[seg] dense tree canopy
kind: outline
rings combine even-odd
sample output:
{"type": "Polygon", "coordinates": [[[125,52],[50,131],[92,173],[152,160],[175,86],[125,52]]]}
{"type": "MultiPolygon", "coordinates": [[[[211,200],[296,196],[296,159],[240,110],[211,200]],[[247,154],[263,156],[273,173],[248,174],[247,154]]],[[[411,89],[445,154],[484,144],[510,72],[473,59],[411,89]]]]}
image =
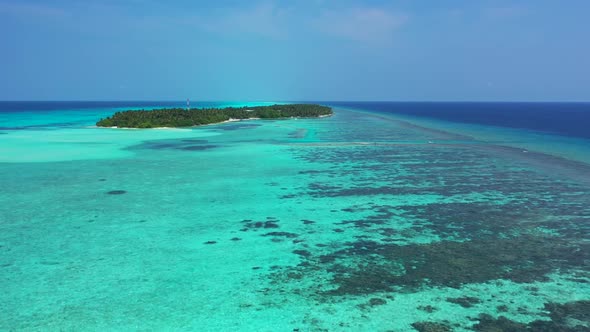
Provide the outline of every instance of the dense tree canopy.
{"type": "Polygon", "coordinates": [[[104,127],[135,128],[178,127],[185,127],[217,123],[223,122],[232,119],[250,119],[255,118],[268,119],[272,119],[308,117],[318,117],[332,114],[332,108],[313,104],[289,104],[287,105],[277,105],[265,106],[243,107],[238,108],[232,107],[220,109],[213,108],[203,109],[193,109],[189,110],[177,108],[171,109],[141,110],[133,110],[117,112],[112,116],[97,122],[97,126],[104,127]]]}

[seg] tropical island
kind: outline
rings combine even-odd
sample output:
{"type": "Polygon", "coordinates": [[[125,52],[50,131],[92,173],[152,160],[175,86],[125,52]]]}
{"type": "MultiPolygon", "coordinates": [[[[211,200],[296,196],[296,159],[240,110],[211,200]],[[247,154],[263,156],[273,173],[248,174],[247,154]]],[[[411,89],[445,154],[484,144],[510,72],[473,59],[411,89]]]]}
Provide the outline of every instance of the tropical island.
{"type": "Polygon", "coordinates": [[[146,110],[132,110],[117,112],[111,116],[97,122],[96,125],[100,127],[135,128],[187,127],[227,122],[233,120],[260,119],[314,118],[332,115],[333,111],[330,107],[314,104],[289,104],[281,105],[277,104],[268,106],[236,107],[218,108],[186,109],[178,108],[146,110]]]}

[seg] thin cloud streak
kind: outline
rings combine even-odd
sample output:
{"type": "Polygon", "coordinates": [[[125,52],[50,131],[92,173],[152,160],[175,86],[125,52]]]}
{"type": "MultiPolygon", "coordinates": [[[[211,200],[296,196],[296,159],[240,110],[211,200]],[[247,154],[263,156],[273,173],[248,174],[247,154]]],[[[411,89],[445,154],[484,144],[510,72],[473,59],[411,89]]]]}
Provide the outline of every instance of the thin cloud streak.
{"type": "Polygon", "coordinates": [[[355,8],[336,11],[329,11],[325,12],[314,21],[314,26],[321,32],[328,35],[353,41],[372,44],[377,43],[387,43],[392,41],[394,33],[408,21],[408,16],[404,14],[399,14],[380,8],[355,8]]]}
{"type": "Polygon", "coordinates": [[[217,15],[200,16],[196,15],[183,20],[188,24],[209,32],[224,35],[234,36],[253,35],[260,37],[275,39],[285,39],[290,33],[289,25],[290,15],[290,9],[277,6],[273,3],[262,3],[255,6],[227,12],[217,15]]]}
{"type": "Polygon", "coordinates": [[[263,2],[253,6],[221,12],[208,13],[207,16],[196,14],[173,18],[176,23],[181,22],[196,29],[209,33],[230,37],[241,36],[255,36],[269,39],[284,40],[299,36],[310,36],[329,38],[334,38],[351,42],[371,44],[387,44],[391,42],[396,31],[409,21],[409,16],[389,9],[374,7],[337,8],[323,8],[314,12],[308,8],[278,6],[275,2],[263,2]]]}

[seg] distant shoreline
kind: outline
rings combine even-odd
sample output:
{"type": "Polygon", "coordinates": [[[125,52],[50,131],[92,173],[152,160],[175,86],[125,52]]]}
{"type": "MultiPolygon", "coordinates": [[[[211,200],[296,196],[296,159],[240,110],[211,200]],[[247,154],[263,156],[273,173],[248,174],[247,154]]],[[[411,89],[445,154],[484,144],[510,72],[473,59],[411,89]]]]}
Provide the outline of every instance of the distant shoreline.
{"type": "MultiPolygon", "coordinates": [[[[122,129],[126,130],[141,129],[186,129],[199,127],[217,125],[226,123],[237,122],[247,121],[254,120],[267,120],[269,119],[255,118],[246,118],[244,119],[231,119],[220,122],[207,124],[190,126],[191,127],[164,127],[142,128],[124,127],[120,127],[114,126],[110,127],[92,126],[95,128],[122,129]]],[[[333,116],[333,113],[328,115],[322,115],[315,117],[300,117],[278,118],[274,118],[271,120],[280,120],[301,119],[324,118],[333,116]]]]}
{"type": "Polygon", "coordinates": [[[232,107],[217,109],[193,109],[189,110],[176,108],[177,109],[135,110],[117,112],[110,117],[100,120],[95,124],[99,127],[103,127],[115,129],[154,129],[177,128],[188,128],[214,124],[218,124],[249,120],[264,120],[269,119],[276,120],[304,118],[318,118],[330,116],[334,113],[330,107],[312,104],[292,104],[290,105],[277,105],[248,107],[236,108],[232,107]]]}

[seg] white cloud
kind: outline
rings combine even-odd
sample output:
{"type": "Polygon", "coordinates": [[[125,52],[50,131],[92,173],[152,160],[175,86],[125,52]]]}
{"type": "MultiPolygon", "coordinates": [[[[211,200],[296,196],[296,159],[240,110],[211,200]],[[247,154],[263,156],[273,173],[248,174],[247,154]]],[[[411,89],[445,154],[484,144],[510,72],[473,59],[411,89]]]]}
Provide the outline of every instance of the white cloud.
{"type": "Polygon", "coordinates": [[[255,6],[241,9],[234,9],[218,15],[202,16],[197,16],[190,19],[193,24],[211,32],[233,35],[239,35],[248,34],[272,38],[284,38],[288,33],[288,18],[290,10],[287,8],[282,8],[270,2],[259,4],[255,6]]]}
{"type": "Polygon", "coordinates": [[[320,31],[326,34],[359,42],[374,43],[381,43],[391,41],[395,31],[407,22],[408,18],[406,15],[394,13],[394,12],[379,8],[351,8],[353,9],[331,10],[325,12],[313,22],[314,26],[320,31]]]}

